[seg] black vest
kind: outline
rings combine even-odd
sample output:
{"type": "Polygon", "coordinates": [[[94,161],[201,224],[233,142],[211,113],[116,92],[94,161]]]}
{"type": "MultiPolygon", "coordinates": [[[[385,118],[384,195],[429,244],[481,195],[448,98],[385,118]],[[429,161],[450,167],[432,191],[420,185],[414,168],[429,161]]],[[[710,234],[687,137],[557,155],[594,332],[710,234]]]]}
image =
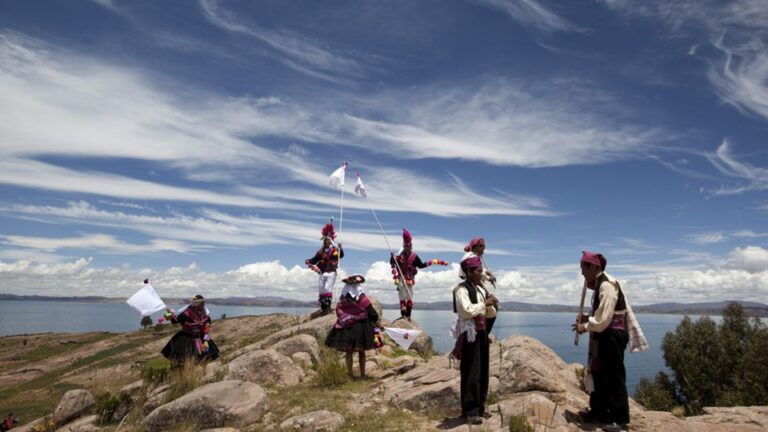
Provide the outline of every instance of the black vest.
{"type": "MultiPolygon", "coordinates": [[[[476,304],[478,303],[477,296],[477,289],[473,284],[468,281],[465,281],[458,285],[460,285],[466,288],[468,292],[469,300],[470,298],[471,303],[476,304]]],[[[456,298],[454,294],[453,299],[453,309],[454,313],[457,313],[456,298]]]]}
{"type": "Polygon", "coordinates": [[[621,288],[617,280],[615,283],[609,281],[607,276],[603,273],[596,281],[596,294],[592,300],[592,308],[594,312],[599,306],[599,302],[600,294],[599,290],[603,282],[607,282],[610,283],[616,287],[618,291],[618,297],[617,302],[615,306],[615,311],[622,311],[626,310],[626,302],[621,288]]]}

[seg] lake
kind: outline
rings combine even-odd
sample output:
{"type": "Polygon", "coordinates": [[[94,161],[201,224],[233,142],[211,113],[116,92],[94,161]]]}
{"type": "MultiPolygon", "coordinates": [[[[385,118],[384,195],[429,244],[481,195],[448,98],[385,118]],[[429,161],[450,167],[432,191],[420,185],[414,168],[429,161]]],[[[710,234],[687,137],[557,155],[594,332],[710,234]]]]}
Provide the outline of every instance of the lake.
{"type": "MultiPolygon", "coordinates": [[[[87,332],[98,331],[125,332],[138,330],[141,317],[131,307],[121,303],[96,303],[37,301],[1,301],[0,306],[0,336],[52,332],[87,332]]],[[[574,313],[516,312],[502,312],[497,320],[493,331],[499,339],[515,334],[525,335],[538,339],[553,350],[568,363],[585,363],[588,337],[582,336],[579,346],[574,346],[570,326],[574,319],[574,313]]],[[[666,370],[660,348],[661,341],[665,333],[673,330],[682,319],[681,315],[641,314],[638,318],[651,347],[648,351],[632,354],[627,351],[625,356],[628,389],[631,395],[642,377],[653,378],[658,371],[666,370]]],[[[413,313],[413,320],[419,323],[433,340],[435,349],[442,353],[452,350],[453,342],[448,330],[453,321],[453,313],[446,311],[422,310],[415,309],[413,313]]],[[[223,313],[229,317],[278,313],[301,315],[311,312],[315,308],[292,308],[208,305],[213,318],[218,319],[223,313]]],[[[384,310],[385,319],[393,320],[399,317],[399,310],[384,310]]],[[[154,322],[163,314],[153,314],[154,322]]]]}

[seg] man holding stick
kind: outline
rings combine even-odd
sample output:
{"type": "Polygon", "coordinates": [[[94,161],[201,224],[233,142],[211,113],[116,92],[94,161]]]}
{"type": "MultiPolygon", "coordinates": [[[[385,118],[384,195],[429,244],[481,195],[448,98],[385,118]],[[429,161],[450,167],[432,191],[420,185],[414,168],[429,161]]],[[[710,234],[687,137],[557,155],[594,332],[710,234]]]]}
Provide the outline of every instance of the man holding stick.
{"type": "MultiPolygon", "coordinates": [[[[640,330],[632,314],[631,324],[628,319],[631,310],[618,281],[605,272],[607,261],[603,255],[584,251],[580,260],[581,272],[585,280],[585,287],[593,290],[592,309],[590,316],[580,316],[572,327],[578,334],[590,332],[589,357],[587,368],[587,391],[590,392],[589,410],[581,413],[582,419],[586,422],[606,423],[604,430],[611,431],[625,430],[630,420],[624,360],[624,352],[630,338],[630,327],[637,327],[636,333],[640,330]],[[593,379],[593,389],[589,388],[589,376],[593,379]]],[[[642,350],[642,347],[633,347],[633,351],[642,350]]],[[[641,330],[639,336],[644,341],[641,330]]]]}

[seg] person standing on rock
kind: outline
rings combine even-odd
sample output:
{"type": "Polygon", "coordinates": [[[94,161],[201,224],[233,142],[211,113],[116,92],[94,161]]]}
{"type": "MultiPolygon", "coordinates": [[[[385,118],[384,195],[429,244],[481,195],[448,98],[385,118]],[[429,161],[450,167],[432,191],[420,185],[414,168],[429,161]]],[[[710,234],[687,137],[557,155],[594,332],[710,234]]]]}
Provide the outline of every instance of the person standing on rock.
{"type": "Polygon", "coordinates": [[[410,321],[413,307],[413,288],[415,284],[415,277],[418,272],[418,269],[425,268],[433,264],[447,265],[446,261],[434,259],[423,262],[417,254],[413,252],[412,237],[408,230],[403,229],[403,247],[398,255],[391,254],[390,261],[393,277],[397,286],[400,306],[401,317],[410,321]]]}
{"type": "MultiPolygon", "coordinates": [[[[480,257],[483,268],[483,281],[484,287],[487,291],[495,296],[495,288],[496,278],[487,267],[483,257],[485,249],[485,242],[483,238],[473,238],[464,248],[465,253],[461,260],[463,261],[474,256],[480,257]]],[[[487,331],[490,334],[496,320],[498,309],[498,305],[494,306],[489,306],[485,316],[486,316],[487,331]]],[[[460,267],[459,272],[460,278],[465,279],[467,278],[464,272],[460,267]]]]}
{"type": "Polygon", "coordinates": [[[376,343],[374,335],[374,329],[381,326],[378,314],[368,298],[364,293],[362,285],[365,281],[364,277],[360,275],[352,275],[342,280],[345,284],[336,306],[337,320],[327,337],[325,342],[327,346],[346,353],[346,365],[349,376],[353,377],[353,353],[358,353],[361,378],[365,378],[365,368],[366,356],[365,351],[376,348],[376,343]]]}
{"type": "Polygon", "coordinates": [[[219,349],[210,336],[210,313],[205,306],[203,295],[196,295],[192,299],[190,304],[175,313],[168,308],[164,316],[173,324],[180,323],[183,329],[173,336],[161,351],[163,355],[172,362],[176,367],[191,359],[196,361],[215,360],[219,355],[219,349]]]}
{"type": "Polygon", "coordinates": [[[589,332],[590,337],[586,387],[590,393],[589,410],[580,413],[584,422],[606,423],[604,430],[613,431],[625,430],[630,421],[624,357],[624,352],[631,338],[631,351],[636,352],[648,349],[647,343],[618,281],[604,271],[608,262],[602,254],[584,251],[580,261],[581,272],[584,278],[586,287],[593,291],[592,310],[590,316],[583,316],[571,327],[580,334],[589,332]]]}
{"type": "Polygon", "coordinates": [[[458,314],[451,331],[452,335],[457,339],[452,355],[460,361],[460,369],[461,383],[460,388],[461,410],[462,415],[469,424],[481,424],[483,420],[492,417],[485,409],[489,383],[489,342],[485,314],[489,306],[495,306],[498,302],[496,298],[485,290],[483,286],[483,265],[479,256],[474,256],[461,261],[461,267],[466,276],[465,281],[456,286],[453,291],[454,312],[458,314]]]}
{"type": "Polygon", "coordinates": [[[327,314],[331,312],[331,307],[339,262],[340,259],[344,257],[344,253],[341,243],[334,247],[333,241],[336,237],[333,224],[329,223],[324,226],[321,232],[322,236],[323,245],[312,258],[305,260],[305,264],[318,274],[318,301],[323,314],[327,314]]]}

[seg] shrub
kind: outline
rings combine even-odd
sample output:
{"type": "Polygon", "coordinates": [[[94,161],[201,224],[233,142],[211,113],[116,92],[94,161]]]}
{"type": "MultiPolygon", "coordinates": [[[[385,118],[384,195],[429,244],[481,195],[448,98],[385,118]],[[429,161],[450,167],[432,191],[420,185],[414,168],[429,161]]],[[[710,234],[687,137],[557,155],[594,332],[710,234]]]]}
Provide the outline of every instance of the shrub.
{"type": "Polygon", "coordinates": [[[157,358],[155,359],[150,359],[143,367],[141,375],[146,383],[159,383],[167,381],[169,375],[171,370],[171,364],[166,358],[157,358]]]}
{"type": "Polygon", "coordinates": [[[143,328],[145,328],[152,325],[153,323],[152,319],[151,317],[147,315],[142,318],[140,324],[143,328]]]}
{"type": "Polygon", "coordinates": [[[705,316],[694,322],[686,315],[674,332],[667,332],[662,343],[665,362],[672,371],[672,378],[663,372],[659,373],[654,381],[643,380],[634,397],[649,408],[658,409],[679,405],[683,407],[687,415],[700,414],[704,406],[768,405],[768,368],[758,366],[768,357],[768,330],[758,317],[749,320],[740,304],[732,303],[723,309],[723,321],[718,325],[710,318],[705,316]]]}
{"type": "Polygon", "coordinates": [[[94,411],[99,417],[100,424],[110,423],[114,421],[114,416],[120,406],[124,401],[119,395],[115,395],[109,392],[102,392],[95,395],[95,406],[94,411]]]}
{"type": "Polygon", "coordinates": [[[670,411],[676,406],[676,402],[674,398],[674,385],[670,381],[668,376],[663,373],[658,373],[653,381],[643,378],[640,381],[636,389],[634,399],[649,410],[666,411],[670,411]]]}

